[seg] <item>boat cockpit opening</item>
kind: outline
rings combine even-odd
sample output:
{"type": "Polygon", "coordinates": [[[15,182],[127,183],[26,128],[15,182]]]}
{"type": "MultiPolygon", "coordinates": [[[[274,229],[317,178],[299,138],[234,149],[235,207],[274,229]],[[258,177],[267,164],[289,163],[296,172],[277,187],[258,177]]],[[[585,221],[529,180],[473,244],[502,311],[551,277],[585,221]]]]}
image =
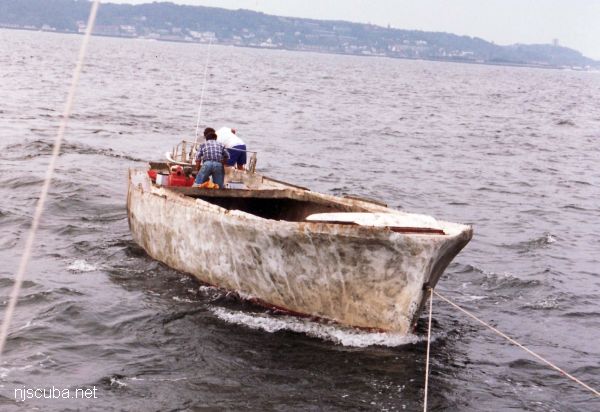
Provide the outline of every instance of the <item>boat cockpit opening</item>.
{"type": "Polygon", "coordinates": [[[195,197],[229,210],[239,210],[266,219],[296,222],[304,221],[306,217],[312,214],[321,213],[361,212],[366,210],[356,207],[350,207],[342,204],[318,202],[311,200],[301,200],[292,198],[260,197],[234,197],[204,196],[200,195],[195,197]]]}
{"type": "Polygon", "coordinates": [[[301,196],[295,195],[286,190],[258,190],[254,191],[230,189],[224,190],[181,188],[169,188],[172,190],[193,198],[200,199],[228,210],[238,210],[266,219],[296,222],[305,221],[306,217],[313,214],[322,213],[367,212],[364,208],[358,206],[339,203],[306,194],[301,196]]]}

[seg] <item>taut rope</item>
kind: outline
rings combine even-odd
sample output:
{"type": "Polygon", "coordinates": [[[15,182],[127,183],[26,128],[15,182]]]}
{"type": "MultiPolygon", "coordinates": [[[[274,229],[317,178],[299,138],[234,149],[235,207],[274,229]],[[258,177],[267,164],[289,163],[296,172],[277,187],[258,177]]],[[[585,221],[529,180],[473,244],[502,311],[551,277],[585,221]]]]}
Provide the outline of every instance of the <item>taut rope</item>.
{"type": "Polygon", "coordinates": [[[531,350],[499,330],[479,318],[470,312],[446,298],[432,289],[432,293],[436,295],[443,300],[452,306],[478,322],[494,332],[525,351],[545,364],[556,370],[579,385],[593,393],[595,396],[600,397],[600,392],[586,384],[580,380],[554,364],[531,350]]]}
{"type": "Polygon", "coordinates": [[[16,275],[0,332],[0,361],[3,352],[12,318],[21,288],[24,276],[30,257],[50,185],[56,164],[56,160],[60,152],[62,142],[70,115],[72,110],[75,94],[82,69],[85,55],[96,17],[99,5],[99,0],[95,0],[92,4],[85,33],[79,52],[77,63],[73,73],[72,79],[57,135],[55,139],[53,150],[45,176],[39,199],[34,212],[32,223],[16,275]]]}
{"type": "Polygon", "coordinates": [[[200,101],[198,110],[197,119],[196,131],[195,136],[195,140],[193,148],[195,148],[197,144],[198,140],[200,120],[201,116],[201,111],[203,103],[203,100],[206,82],[208,65],[209,62],[210,50],[212,43],[212,38],[208,44],[205,65],[204,70],[203,81],[201,91],[200,101]]]}
{"type": "Polygon", "coordinates": [[[430,297],[428,328],[427,344],[426,359],[425,381],[424,394],[424,412],[427,411],[428,391],[429,368],[430,356],[431,331],[432,317],[433,295],[433,289],[430,288],[428,289],[430,297]]]}

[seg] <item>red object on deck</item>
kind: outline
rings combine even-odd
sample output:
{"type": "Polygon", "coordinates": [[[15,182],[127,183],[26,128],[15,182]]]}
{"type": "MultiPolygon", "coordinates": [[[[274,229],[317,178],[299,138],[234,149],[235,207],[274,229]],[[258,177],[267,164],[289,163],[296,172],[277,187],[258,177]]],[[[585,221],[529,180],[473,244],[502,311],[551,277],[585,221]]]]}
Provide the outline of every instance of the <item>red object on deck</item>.
{"type": "Polygon", "coordinates": [[[152,182],[155,182],[156,180],[157,175],[157,171],[153,169],[149,169],[151,170],[148,170],[148,174],[152,182]]]}
{"type": "Polygon", "coordinates": [[[173,168],[169,176],[169,186],[192,186],[194,182],[194,176],[186,176],[181,165],[173,168]]]}

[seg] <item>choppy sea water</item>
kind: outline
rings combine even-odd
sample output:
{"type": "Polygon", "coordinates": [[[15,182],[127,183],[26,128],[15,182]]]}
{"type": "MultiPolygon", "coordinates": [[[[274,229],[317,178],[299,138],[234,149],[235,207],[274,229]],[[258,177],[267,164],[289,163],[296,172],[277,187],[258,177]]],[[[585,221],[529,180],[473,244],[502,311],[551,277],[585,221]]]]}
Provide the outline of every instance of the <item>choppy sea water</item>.
{"type": "MultiPolygon", "coordinates": [[[[210,288],[149,258],[129,237],[125,206],[126,170],[160,158],[176,141],[194,136],[206,52],[211,54],[202,115],[202,125],[236,127],[251,149],[259,150],[258,169],[271,176],[331,194],[356,194],[381,199],[392,207],[474,225],[475,238],[450,266],[436,289],[597,389],[600,385],[600,204],[600,74],[592,73],[370,58],[249,49],[93,37],[66,138],[0,370],[0,406],[2,410],[240,410],[422,410],[427,319],[423,316],[415,334],[408,337],[366,333],[273,314],[210,288]],[[52,399],[15,401],[15,389],[53,387],[63,389],[96,388],[95,399],[52,399]]],[[[5,306],[49,158],[81,36],[0,30],[0,263],[0,303],[5,306]]],[[[592,411],[600,409],[599,400],[438,300],[434,302],[429,406],[434,410],[592,411]]]]}

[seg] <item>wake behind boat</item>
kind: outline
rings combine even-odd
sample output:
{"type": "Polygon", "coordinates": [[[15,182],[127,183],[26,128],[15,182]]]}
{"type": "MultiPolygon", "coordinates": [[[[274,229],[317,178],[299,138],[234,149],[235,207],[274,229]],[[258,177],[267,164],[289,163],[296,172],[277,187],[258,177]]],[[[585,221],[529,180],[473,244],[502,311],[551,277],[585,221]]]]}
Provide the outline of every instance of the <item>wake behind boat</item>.
{"type": "Polygon", "coordinates": [[[227,170],[224,186],[236,188],[212,189],[189,187],[191,181],[182,165],[186,161],[184,148],[181,160],[175,160],[177,149],[170,154],[168,162],[152,162],[149,169],[130,169],[127,208],[132,237],[152,257],[175,269],[192,274],[202,282],[235,292],[244,298],[290,312],[333,321],[354,327],[408,333],[416,322],[427,296],[426,289],[435,286],[446,267],[472,237],[472,228],[465,225],[441,221],[428,216],[401,212],[374,201],[357,198],[326,195],[264,176],[252,170],[227,170]]]}

